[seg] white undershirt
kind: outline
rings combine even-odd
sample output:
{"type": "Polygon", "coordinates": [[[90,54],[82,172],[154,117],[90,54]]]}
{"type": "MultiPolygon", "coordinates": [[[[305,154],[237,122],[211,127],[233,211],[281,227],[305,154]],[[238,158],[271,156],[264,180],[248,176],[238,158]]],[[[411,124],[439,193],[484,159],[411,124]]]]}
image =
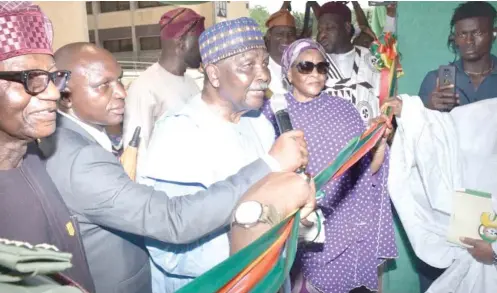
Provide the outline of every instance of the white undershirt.
{"type": "Polygon", "coordinates": [[[340,54],[329,54],[332,59],[339,68],[344,78],[350,78],[352,74],[353,65],[355,57],[355,49],[353,48],[352,50],[346,53],[340,54]]]}
{"type": "Polygon", "coordinates": [[[105,130],[99,130],[87,124],[75,117],[71,115],[65,113],[61,111],[58,111],[59,114],[69,119],[74,122],[80,126],[91,136],[95,139],[97,143],[101,145],[104,149],[110,152],[112,152],[112,143],[105,130]]]}

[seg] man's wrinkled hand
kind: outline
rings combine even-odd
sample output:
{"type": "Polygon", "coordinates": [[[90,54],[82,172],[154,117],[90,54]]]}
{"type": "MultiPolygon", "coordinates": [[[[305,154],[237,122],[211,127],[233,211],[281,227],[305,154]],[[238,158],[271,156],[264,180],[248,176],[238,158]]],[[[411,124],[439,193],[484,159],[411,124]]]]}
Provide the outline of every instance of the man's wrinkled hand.
{"type": "Polygon", "coordinates": [[[280,135],[273,145],[269,153],[273,158],[277,160],[283,172],[292,172],[303,166],[306,166],[308,163],[308,153],[307,144],[304,138],[304,133],[299,130],[292,130],[294,131],[289,131],[280,135]]]}
{"type": "Polygon", "coordinates": [[[309,183],[298,174],[291,172],[280,172],[278,173],[271,173],[252,186],[247,192],[242,199],[242,201],[251,200],[255,200],[268,205],[273,205],[282,217],[286,217],[297,209],[302,208],[301,213],[302,218],[307,217],[316,207],[315,189],[313,181],[309,183]]]}

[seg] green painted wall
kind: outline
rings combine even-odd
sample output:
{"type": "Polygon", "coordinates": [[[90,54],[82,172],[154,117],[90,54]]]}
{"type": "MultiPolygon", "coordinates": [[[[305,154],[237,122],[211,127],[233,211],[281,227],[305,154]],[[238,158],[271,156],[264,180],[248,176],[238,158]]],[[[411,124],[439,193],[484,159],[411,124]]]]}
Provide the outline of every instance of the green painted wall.
{"type": "MultiPolygon", "coordinates": [[[[398,21],[397,23],[399,50],[402,55],[401,63],[405,69],[405,74],[399,81],[399,88],[398,93],[417,94],[421,83],[427,72],[438,68],[438,66],[453,61],[454,55],[449,50],[446,45],[447,39],[449,32],[450,20],[454,10],[461,2],[458,1],[448,2],[435,1],[431,2],[419,2],[403,1],[398,3],[398,21]]],[[[497,1],[490,1],[497,9],[497,1]]],[[[497,45],[493,49],[494,54],[497,53],[497,45]]]]}

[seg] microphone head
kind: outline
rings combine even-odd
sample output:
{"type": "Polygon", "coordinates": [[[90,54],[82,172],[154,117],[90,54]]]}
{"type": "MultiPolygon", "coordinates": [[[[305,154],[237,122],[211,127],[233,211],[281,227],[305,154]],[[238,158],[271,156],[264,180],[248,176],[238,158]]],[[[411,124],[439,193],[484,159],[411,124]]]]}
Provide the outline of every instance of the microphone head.
{"type": "Polygon", "coordinates": [[[276,113],[282,110],[286,110],[288,106],[285,96],[281,94],[275,94],[271,97],[270,102],[270,106],[273,113],[276,113]]]}

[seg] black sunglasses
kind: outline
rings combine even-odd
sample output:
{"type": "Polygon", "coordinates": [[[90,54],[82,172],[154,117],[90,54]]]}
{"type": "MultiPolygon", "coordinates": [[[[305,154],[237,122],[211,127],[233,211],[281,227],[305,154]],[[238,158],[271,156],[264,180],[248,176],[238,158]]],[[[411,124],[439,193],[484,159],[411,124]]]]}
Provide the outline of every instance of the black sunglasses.
{"type": "Polygon", "coordinates": [[[59,91],[63,91],[65,89],[67,82],[70,78],[71,72],[66,70],[62,70],[53,72],[49,72],[44,70],[38,69],[32,69],[34,70],[16,71],[0,71],[0,79],[15,82],[22,83],[27,93],[32,95],[36,95],[43,92],[48,86],[50,81],[52,81],[59,91]]]}
{"type": "Polygon", "coordinates": [[[329,63],[327,62],[320,62],[316,64],[312,62],[308,61],[304,61],[296,64],[295,66],[300,74],[309,74],[313,72],[314,68],[316,68],[317,72],[320,74],[327,74],[327,73],[329,69],[329,63]]]}

